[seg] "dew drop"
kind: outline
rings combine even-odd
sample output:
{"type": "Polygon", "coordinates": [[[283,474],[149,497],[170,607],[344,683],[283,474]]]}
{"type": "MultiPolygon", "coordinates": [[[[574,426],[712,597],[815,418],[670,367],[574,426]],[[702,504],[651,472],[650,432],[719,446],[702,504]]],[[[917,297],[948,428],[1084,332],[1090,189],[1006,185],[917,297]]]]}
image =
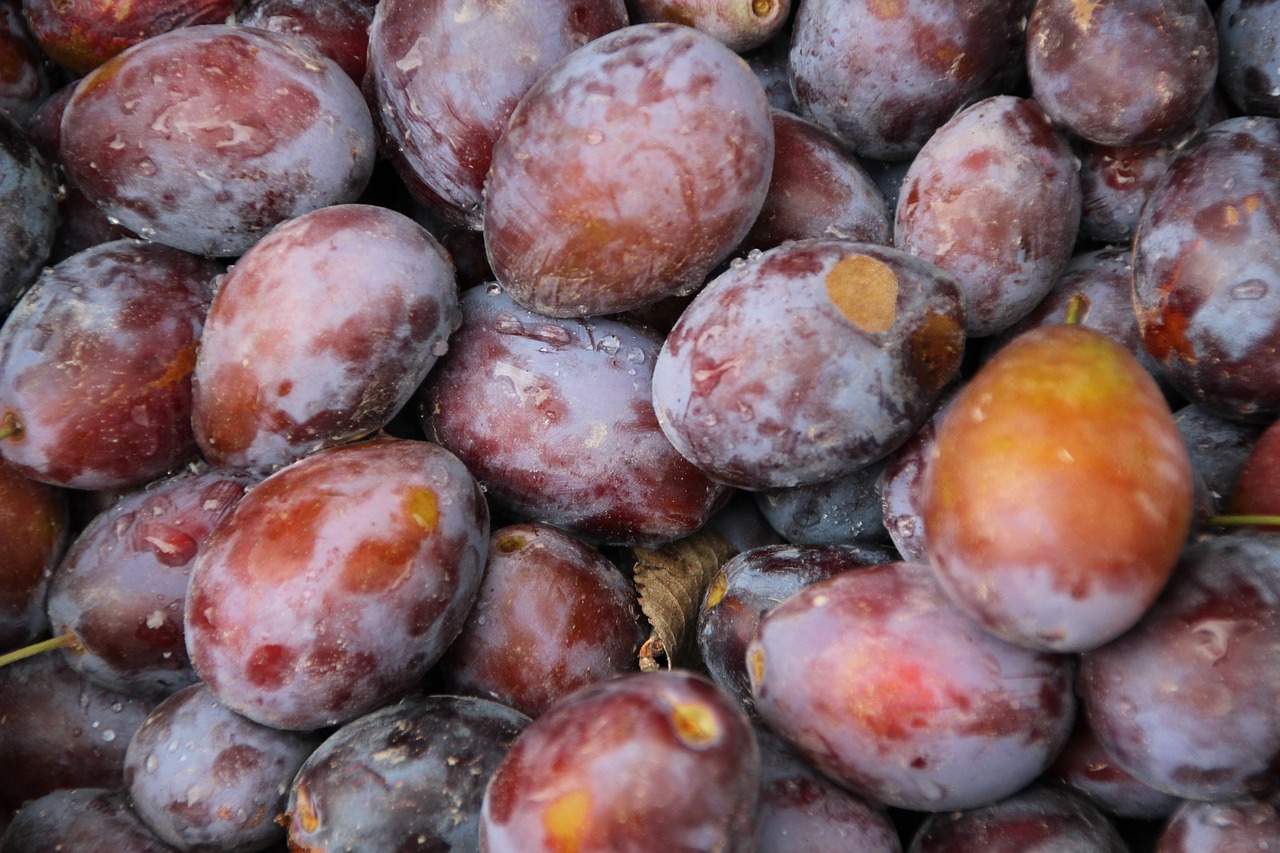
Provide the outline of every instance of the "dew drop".
{"type": "Polygon", "coordinates": [[[610,355],[616,354],[621,349],[621,341],[616,335],[606,335],[599,340],[596,345],[596,349],[610,355]]]}
{"type": "Polygon", "coordinates": [[[430,348],[430,352],[437,357],[443,357],[448,351],[449,346],[446,340],[441,339],[433,342],[430,348]]]}
{"type": "Polygon", "coordinates": [[[155,773],[158,768],[158,758],[153,754],[149,754],[145,762],[145,770],[149,773],[155,773]]]}
{"type": "Polygon", "coordinates": [[[754,248],[747,253],[747,261],[750,263],[755,263],[759,261],[763,254],[762,249],[754,248]]]}
{"type": "Polygon", "coordinates": [[[627,361],[634,364],[643,364],[646,360],[646,354],[641,348],[631,348],[627,354],[627,361]]]}
{"type": "Polygon", "coordinates": [[[102,732],[101,735],[102,740],[109,743],[115,740],[116,734],[113,730],[107,729],[102,732]]]}
{"type": "Polygon", "coordinates": [[[138,172],[146,176],[152,176],[156,174],[158,170],[153,161],[149,159],[144,159],[139,161],[136,168],[138,172]]]}
{"type": "Polygon", "coordinates": [[[747,261],[743,258],[734,258],[730,263],[730,268],[739,271],[743,269],[747,266],[747,261]]]}
{"type": "Polygon", "coordinates": [[[492,296],[502,295],[503,289],[501,285],[497,283],[491,283],[486,286],[486,294],[492,296]]]}

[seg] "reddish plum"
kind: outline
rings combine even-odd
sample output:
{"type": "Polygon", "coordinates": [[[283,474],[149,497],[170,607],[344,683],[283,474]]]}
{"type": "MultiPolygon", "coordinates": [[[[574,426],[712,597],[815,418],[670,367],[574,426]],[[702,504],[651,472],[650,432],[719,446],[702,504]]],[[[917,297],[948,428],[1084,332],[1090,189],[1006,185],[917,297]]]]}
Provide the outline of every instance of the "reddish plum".
{"type": "Polygon", "coordinates": [[[1072,658],[1019,648],[989,635],[951,605],[925,565],[896,563],[847,572],[807,586],[765,615],[745,656],[756,708],[766,723],[820,771],[851,790],[888,805],[922,811],[946,811],[986,806],[1021,789],[1047,768],[1069,736],[1075,705],[1071,684],[1074,667],[1072,658]]]}
{"type": "Polygon", "coordinates": [[[701,287],[710,272],[740,244],[758,215],[767,193],[774,152],[773,128],[767,100],[759,80],[736,54],[699,30],[672,24],[638,24],[610,33],[577,50],[539,80],[520,101],[493,150],[492,167],[486,179],[484,230],[488,259],[497,278],[524,307],[552,316],[587,316],[621,312],[701,287]]]}
{"type": "Polygon", "coordinates": [[[421,441],[378,439],[317,452],[278,471],[248,492],[215,531],[192,572],[186,603],[185,626],[188,654],[198,674],[223,704],[263,725],[296,730],[316,729],[355,718],[410,690],[436,662],[460,630],[480,584],[488,538],[488,513],[480,488],[459,460],[438,446],[421,441]]]}
{"type": "Polygon", "coordinates": [[[45,608],[46,593],[53,571],[61,560],[71,534],[68,493],[62,489],[31,479],[7,464],[0,462],[0,540],[6,544],[0,560],[0,653],[34,641],[48,630],[45,608]]]}
{"type": "Polygon", "coordinates": [[[223,279],[210,307],[194,372],[193,428],[204,457],[217,465],[265,470],[277,467],[323,447],[345,443],[378,430],[407,403],[447,345],[448,336],[461,323],[453,270],[446,252],[432,236],[409,217],[381,207],[354,204],[330,206],[284,222],[246,252],[223,279]]]}

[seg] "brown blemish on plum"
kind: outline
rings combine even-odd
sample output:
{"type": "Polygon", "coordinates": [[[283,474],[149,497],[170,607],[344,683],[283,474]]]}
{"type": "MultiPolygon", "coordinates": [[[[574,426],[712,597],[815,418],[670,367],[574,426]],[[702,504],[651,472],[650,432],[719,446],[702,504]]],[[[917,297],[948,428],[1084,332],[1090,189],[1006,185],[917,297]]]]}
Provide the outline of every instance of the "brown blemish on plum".
{"type": "Polygon", "coordinates": [[[897,315],[898,278],[891,268],[883,262],[865,255],[853,255],[841,259],[828,273],[825,279],[827,296],[845,318],[865,331],[875,334],[884,332],[891,328],[897,315]]]}
{"type": "Polygon", "coordinates": [[[577,853],[581,848],[587,829],[592,799],[589,790],[575,789],[560,795],[550,802],[543,811],[543,823],[548,849],[554,853],[577,853]]]}
{"type": "Polygon", "coordinates": [[[958,373],[964,350],[964,332],[960,325],[950,317],[929,311],[924,322],[911,336],[909,350],[911,370],[919,385],[930,394],[936,393],[958,373]]]}
{"type": "Polygon", "coordinates": [[[241,453],[251,445],[258,431],[258,414],[260,410],[260,390],[254,370],[241,364],[229,364],[220,368],[209,383],[207,392],[217,401],[210,408],[203,428],[210,447],[225,454],[241,453]]]}
{"type": "Polygon", "coordinates": [[[702,702],[691,701],[676,704],[672,711],[671,718],[677,737],[686,745],[695,749],[703,749],[719,741],[722,731],[714,711],[702,702]]]}
{"type": "Polygon", "coordinates": [[[320,820],[306,784],[299,784],[296,790],[296,805],[293,816],[298,822],[304,832],[313,833],[319,828],[320,820]]]}
{"type": "Polygon", "coordinates": [[[901,18],[903,14],[903,0],[871,0],[868,4],[868,9],[875,18],[882,20],[891,20],[901,18]]]}
{"type": "Polygon", "coordinates": [[[437,529],[439,518],[438,500],[434,491],[426,488],[414,488],[409,490],[404,502],[404,508],[406,513],[413,522],[424,531],[430,533],[437,529]]]}
{"type": "Polygon", "coordinates": [[[503,553],[510,553],[518,550],[522,548],[527,544],[527,540],[523,537],[515,535],[509,535],[501,538],[497,543],[497,550],[503,553]]]}
{"type": "Polygon", "coordinates": [[[1087,32],[1093,24],[1093,18],[1099,7],[1106,5],[1098,0],[1074,0],[1073,18],[1076,25],[1082,32],[1087,32]]]}

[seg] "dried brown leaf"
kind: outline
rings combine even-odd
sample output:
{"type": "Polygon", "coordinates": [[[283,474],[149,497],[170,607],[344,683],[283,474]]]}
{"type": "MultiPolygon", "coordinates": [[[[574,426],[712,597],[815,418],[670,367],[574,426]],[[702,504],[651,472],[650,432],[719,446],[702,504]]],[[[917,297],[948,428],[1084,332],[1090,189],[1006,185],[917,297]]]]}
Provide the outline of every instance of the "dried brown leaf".
{"type": "Polygon", "coordinates": [[[659,658],[665,657],[668,668],[679,666],[693,667],[696,656],[695,632],[699,609],[705,590],[721,568],[736,552],[731,543],[714,531],[702,530],[688,537],[655,549],[637,547],[632,549],[635,556],[634,579],[639,595],[639,604],[651,627],[650,637],[640,649],[640,668],[647,671],[660,667],[659,658]]]}

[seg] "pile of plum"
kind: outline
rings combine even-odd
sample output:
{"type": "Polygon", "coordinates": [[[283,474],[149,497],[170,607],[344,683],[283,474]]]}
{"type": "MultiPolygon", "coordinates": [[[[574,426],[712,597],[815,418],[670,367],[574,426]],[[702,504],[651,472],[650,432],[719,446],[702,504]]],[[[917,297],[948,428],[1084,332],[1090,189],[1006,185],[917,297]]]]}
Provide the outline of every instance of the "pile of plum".
{"type": "Polygon", "coordinates": [[[1199,853],[1280,848],[1280,0],[0,0],[0,853],[135,851],[487,851],[491,853],[1026,853],[1199,853]]]}

